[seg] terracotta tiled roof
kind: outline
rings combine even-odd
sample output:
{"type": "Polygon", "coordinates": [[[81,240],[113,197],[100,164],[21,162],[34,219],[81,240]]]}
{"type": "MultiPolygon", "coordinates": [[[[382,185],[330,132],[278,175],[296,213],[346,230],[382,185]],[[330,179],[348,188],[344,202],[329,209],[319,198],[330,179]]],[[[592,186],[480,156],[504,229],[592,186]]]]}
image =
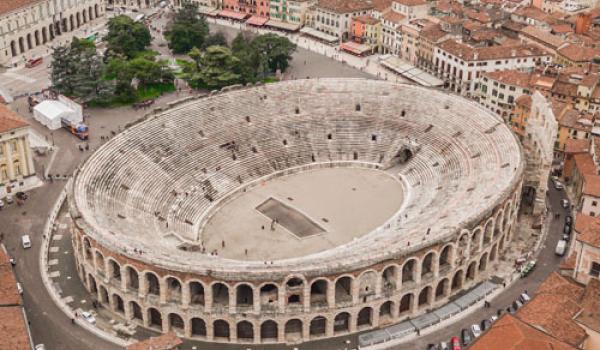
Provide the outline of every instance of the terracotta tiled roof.
{"type": "Polygon", "coordinates": [[[600,333],[600,280],[596,279],[590,279],[586,288],[581,302],[583,309],[579,316],[577,316],[576,320],[586,326],[600,333]]]}
{"type": "Polygon", "coordinates": [[[584,153],[580,154],[576,154],[572,157],[574,158],[577,170],[581,175],[592,174],[596,174],[597,172],[595,164],[592,157],[589,153],[584,153]]]}
{"type": "Polygon", "coordinates": [[[27,122],[14,112],[8,108],[9,107],[0,103],[0,133],[6,132],[15,129],[16,129],[30,125],[27,122]]]}
{"type": "Polygon", "coordinates": [[[576,96],[577,92],[577,85],[569,82],[557,81],[556,82],[552,88],[553,93],[569,97],[573,97],[576,96]]]}
{"type": "Polygon", "coordinates": [[[394,11],[389,11],[383,15],[383,19],[387,21],[389,21],[393,23],[398,24],[406,18],[407,17],[398,12],[394,11]]]}
{"type": "Polygon", "coordinates": [[[582,192],[583,194],[592,196],[596,197],[600,197],[600,175],[591,174],[588,174],[584,175],[584,183],[582,192]]]}
{"type": "Polygon", "coordinates": [[[19,306],[14,306],[10,307],[0,307],[0,340],[1,338],[0,349],[13,350],[30,350],[31,346],[29,340],[27,328],[23,313],[23,308],[19,306]]]}
{"type": "Polygon", "coordinates": [[[394,2],[396,2],[402,5],[407,6],[415,6],[426,5],[428,1],[424,0],[394,0],[394,2]]]}
{"type": "Polygon", "coordinates": [[[513,14],[523,17],[528,18],[534,19],[542,22],[546,22],[548,20],[549,16],[544,12],[542,10],[532,6],[533,7],[526,7],[520,8],[514,11],[513,14]]]}
{"type": "Polygon", "coordinates": [[[559,34],[573,32],[571,25],[567,24],[556,24],[551,26],[553,32],[559,34]]]}
{"type": "Polygon", "coordinates": [[[359,11],[368,10],[373,8],[373,3],[369,0],[318,0],[318,7],[332,11],[338,13],[347,13],[359,11]]]}
{"type": "Polygon", "coordinates": [[[361,15],[363,16],[358,16],[353,18],[354,21],[365,24],[374,25],[380,22],[379,20],[371,16],[367,15],[361,15]]]}
{"type": "MultiPolygon", "coordinates": [[[[17,281],[12,270],[12,266],[9,264],[0,266],[0,308],[3,306],[16,306],[21,305],[22,301],[20,296],[18,293],[16,285],[17,281]]],[[[0,254],[4,254],[2,251],[0,254]]]]}
{"type": "Polygon", "coordinates": [[[563,39],[550,33],[546,31],[541,30],[534,26],[528,26],[521,29],[522,35],[526,37],[534,39],[540,43],[544,44],[544,46],[552,49],[556,49],[564,43],[563,39]]]}
{"type": "Polygon", "coordinates": [[[507,85],[511,85],[526,88],[530,86],[530,81],[532,80],[533,74],[519,71],[517,70],[505,70],[507,71],[486,72],[482,74],[483,76],[507,85]]]}
{"type": "Polygon", "coordinates": [[[126,350],[169,350],[173,349],[179,345],[183,343],[175,334],[174,332],[170,332],[163,335],[156,337],[150,338],[144,341],[140,342],[127,346],[126,350]]]}
{"type": "Polygon", "coordinates": [[[530,95],[525,94],[520,96],[515,100],[516,105],[524,106],[527,107],[531,107],[532,101],[532,99],[530,95]]]}
{"type": "Polygon", "coordinates": [[[583,213],[577,213],[575,220],[574,230],[579,234],[583,232],[584,230],[595,222],[600,222],[600,217],[594,217],[582,214],[583,213]]]}
{"type": "Polygon", "coordinates": [[[452,39],[449,39],[439,44],[439,47],[443,50],[451,54],[467,61],[486,60],[501,59],[517,57],[528,57],[546,55],[543,51],[537,47],[530,45],[506,46],[496,46],[475,48],[462,43],[459,43],[452,39]]]}
{"type": "Polygon", "coordinates": [[[432,25],[423,29],[419,34],[422,37],[432,42],[436,42],[449,33],[442,31],[438,25],[432,25]]]}
{"type": "Polygon", "coordinates": [[[573,320],[574,316],[581,310],[579,303],[580,299],[583,294],[583,287],[577,284],[573,281],[553,272],[542,284],[538,289],[534,298],[517,312],[517,317],[521,320],[531,325],[544,331],[554,337],[573,346],[579,346],[587,336],[586,332],[573,320]]]}
{"type": "MultiPolygon", "coordinates": [[[[582,231],[577,231],[578,233],[576,239],[581,242],[585,243],[592,246],[600,248],[600,220],[593,218],[597,220],[588,220],[589,224],[583,227],[582,231]]],[[[584,225],[579,225],[582,226],[584,225]]]]}
{"type": "Polygon", "coordinates": [[[29,5],[39,2],[43,1],[41,0],[0,0],[0,14],[2,14],[10,12],[26,6],[29,5]]]}
{"type": "Polygon", "coordinates": [[[587,153],[589,152],[590,148],[590,140],[586,139],[574,139],[570,138],[566,140],[564,152],[568,154],[587,153]]]}
{"type": "Polygon", "coordinates": [[[575,266],[576,266],[577,254],[571,254],[567,259],[563,260],[563,262],[559,265],[559,269],[562,270],[574,270],[575,266]]]}
{"type": "Polygon", "coordinates": [[[563,47],[558,49],[558,53],[570,61],[575,62],[589,62],[593,58],[600,55],[600,48],[596,48],[584,47],[579,45],[573,44],[567,44],[563,47]]]}
{"type": "Polygon", "coordinates": [[[439,18],[440,21],[443,22],[450,24],[461,24],[465,21],[464,20],[457,17],[451,16],[444,16],[439,18]]]}
{"type": "Polygon", "coordinates": [[[483,23],[487,23],[491,22],[491,17],[484,12],[478,12],[474,10],[466,8],[463,12],[467,17],[478,22],[483,23]]]}
{"type": "Polygon", "coordinates": [[[392,0],[371,0],[374,8],[376,10],[383,13],[385,11],[391,8],[392,0]]]}
{"type": "Polygon", "coordinates": [[[476,339],[474,343],[468,348],[471,350],[574,350],[576,348],[545,333],[529,325],[509,314],[506,314],[496,322],[492,326],[484,335],[476,339]]]}

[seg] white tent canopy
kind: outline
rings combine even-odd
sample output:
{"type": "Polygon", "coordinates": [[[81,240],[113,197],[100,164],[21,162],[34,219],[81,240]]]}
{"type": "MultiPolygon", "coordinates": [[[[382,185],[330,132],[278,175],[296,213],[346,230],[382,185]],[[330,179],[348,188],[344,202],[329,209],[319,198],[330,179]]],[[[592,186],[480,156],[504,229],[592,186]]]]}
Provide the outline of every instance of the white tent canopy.
{"type": "Polygon", "coordinates": [[[42,124],[52,130],[58,129],[62,127],[61,119],[65,119],[75,124],[82,122],[82,115],[61,102],[53,100],[45,100],[34,107],[34,118],[42,124]]]}

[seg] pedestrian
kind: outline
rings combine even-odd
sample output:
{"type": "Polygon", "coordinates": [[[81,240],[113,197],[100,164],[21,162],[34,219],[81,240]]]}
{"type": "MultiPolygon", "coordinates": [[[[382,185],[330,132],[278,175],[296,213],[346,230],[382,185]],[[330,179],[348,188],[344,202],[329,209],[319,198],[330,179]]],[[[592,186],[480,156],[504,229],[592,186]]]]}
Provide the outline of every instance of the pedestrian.
{"type": "Polygon", "coordinates": [[[249,255],[248,254],[248,249],[245,249],[245,256],[249,255]]]}
{"type": "Polygon", "coordinates": [[[75,322],[74,318],[71,318],[71,323],[74,324],[75,324],[75,322]]]}
{"type": "Polygon", "coordinates": [[[222,240],[222,248],[225,248],[225,242],[226,241],[222,240]]]}

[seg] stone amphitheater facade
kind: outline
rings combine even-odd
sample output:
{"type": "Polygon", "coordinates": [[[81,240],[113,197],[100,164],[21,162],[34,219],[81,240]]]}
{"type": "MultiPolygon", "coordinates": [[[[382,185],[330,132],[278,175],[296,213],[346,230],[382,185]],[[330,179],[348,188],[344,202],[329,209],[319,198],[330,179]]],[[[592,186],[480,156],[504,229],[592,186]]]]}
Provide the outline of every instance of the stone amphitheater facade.
{"type": "Polygon", "coordinates": [[[214,342],[251,343],[298,342],[336,336],[393,324],[445,304],[451,297],[490,276],[489,266],[509,249],[519,207],[523,173],[523,157],[518,142],[501,120],[481,107],[462,98],[416,86],[361,79],[314,79],[240,88],[181,103],[163,111],[157,111],[107,142],[78,170],[68,194],[74,252],[81,280],[100,303],[129,321],[164,332],[174,330],[183,337],[214,342]],[[195,251],[198,233],[207,217],[228,199],[268,178],[320,167],[361,167],[389,171],[401,179],[408,197],[401,209],[380,227],[348,243],[310,255],[270,262],[227,259],[195,251]],[[220,146],[233,140],[237,143],[235,152],[220,146]]]}

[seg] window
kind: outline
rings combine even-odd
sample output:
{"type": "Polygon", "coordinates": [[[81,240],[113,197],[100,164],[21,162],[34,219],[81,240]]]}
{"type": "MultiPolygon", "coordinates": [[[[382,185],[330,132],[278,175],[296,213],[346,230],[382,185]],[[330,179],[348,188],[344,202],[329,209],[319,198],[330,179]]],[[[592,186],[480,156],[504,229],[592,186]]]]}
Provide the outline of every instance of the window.
{"type": "Polygon", "coordinates": [[[600,264],[595,262],[592,262],[590,271],[590,275],[594,277],[599,277],[600,275],[600,264]]]}
{"type": "Polygon", "coordinates": [[[596,207],[597,205],[597,201],[592,201],[592,206],[596,207]]]}

